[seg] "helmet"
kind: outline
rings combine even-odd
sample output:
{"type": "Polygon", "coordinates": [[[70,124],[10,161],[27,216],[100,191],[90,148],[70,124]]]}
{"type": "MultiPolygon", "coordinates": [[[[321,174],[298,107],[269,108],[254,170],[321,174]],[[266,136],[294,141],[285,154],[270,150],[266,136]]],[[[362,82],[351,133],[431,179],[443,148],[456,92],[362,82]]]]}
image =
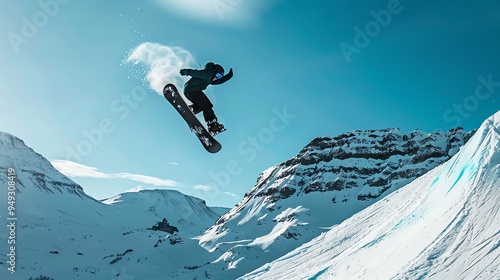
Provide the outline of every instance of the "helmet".
{"type": "Polygon", "coordinates": [[[215,63],[213,68],[215,73],[219,73],[223,75],[224,75],[224,69],[221,65],[217,64],[216,65],[215,63]]]}

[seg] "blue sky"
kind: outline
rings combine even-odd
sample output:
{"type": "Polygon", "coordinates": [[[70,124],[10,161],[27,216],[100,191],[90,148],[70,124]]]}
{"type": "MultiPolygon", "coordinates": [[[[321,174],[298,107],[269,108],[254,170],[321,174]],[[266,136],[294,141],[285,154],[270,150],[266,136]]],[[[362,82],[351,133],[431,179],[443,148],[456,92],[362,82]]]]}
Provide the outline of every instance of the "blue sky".
{"type": "Polygon", "coordinates": [[[427,132],[450,129],[459,125],[469,130],[479,127],[482,121],[499,110],[500,76],[500,5],[495,1],[447,1],[435,3],[428,1],[262,1],[195,0],[105,1],[42,0],[4,3],[0,13],[0,95],[2,104],[0,130],[16,135],[83,186],[87,193],[100,200],[125,191],[152,188],[176,189],[206,200],[208,205],[233,206],[253,187],[260,172],[295,155],[316,136],[333,136],[351,130],[397,127],[404,131],[419,129],[427,132]],[[137,47],[148,43],[151,48],[149,54],[162,67],[153,80],[162,82],[171,79],[181,87],[185,79],[164,71],[183,65],[198,68],[210,60],[234,70],[234,78],[222,86],[211,86],[206,92],[213,102],[216,114],[229,130],[217,136],[224,147],[218,154],[208,154],[166,100],[156,92],[147,79],[148,64],[126,62],[137,47]]]}

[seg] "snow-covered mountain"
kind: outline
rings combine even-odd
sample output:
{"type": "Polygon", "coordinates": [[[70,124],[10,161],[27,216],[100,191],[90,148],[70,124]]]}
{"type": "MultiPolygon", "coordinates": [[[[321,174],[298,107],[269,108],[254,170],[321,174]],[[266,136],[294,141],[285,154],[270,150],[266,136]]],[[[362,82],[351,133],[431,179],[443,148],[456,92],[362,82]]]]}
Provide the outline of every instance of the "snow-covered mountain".
{"type": "Polygon", "coordinates": [[[131,279],[124,276],[137,276],[141,279],[148,279],[166,274],[171,270],[183,268],[206,259],[207,252],[199,246],[197,241],[191,239],[211,226],[221,216],[205,205],[203,200],[182,194],[176,191],[158,190],[148,190],[135,193],[125,193],[101,202],[87,195],[79,185],[60,173],[43,157],[25,145],[23,141],[7,133],[0,133],[0,185],[4,191],[0,191],[2,229],[0,233],[0,279],[22,279],[35,278],[41,275],[57,279],[131,279]],[[146,230],[164,218],[179,230],[174,235],[161,231],[146,230]],[[16,189],[14,193],[8,193],[8,186],[16,189]]]}
{"type": "MultiPolygon", "coordinates": [[[[6,206],[0,209],[0,215],[5,222],[15,221],[15,231],[0,231],[0,252],[10,252],[8,241],[15,238],[15,275],[9,272],[11,257],[4,253],[0,254],[0,279],[26,279],[42,275],[58,279],[228,279],[329,278],[350,279],[351,275],[373,279],[367,276],[417,279],[421,276],[458,270],[453,263],[460,258],[465,276],[486,267],[483,273],[499,274],[489,263],[498,265],[498,224],[495,219],[500,202],[493,186],[498,185],[498,118],[498,114],[487,121],[475,135],[460,128],[444,132],[426,133],[419,131],[405,133],[396,129],[356,131],[333,137],[316,138],[296,156],[263,172],[241,202],[232,209],[209,208],[204,201],[175,191],[153,190],[122,194],[99,202],[87,195],[80,186],[57,171],[48,161],[10,134],[0,132],[0,186],[9,186],[12,178],[16,185],[14,220],[4,220],[10,217],[6,206]],[[175,234],[145,229],[164,219],[180,230],[175,234]],[[383,271],[383,258],[372,260],[375,254],[388,258],[395,266],[383,271]],[[478,205],[487,207],[476,215],[472,212],[478,205]],[[461,200],[468,191],[470,200],[461,200]],[[474,224],[483,215],[487,220],[474,224]],[[480,231],[480,226],[487,227],[488,231],[480,231]],[[411,248],[407,241],[418,244],[411,248]],[[470,190],[466,188],[467,184],[475,186],[470,190]]],[[[0,201],[6,201],[11,194],[0,191],[0,201]]]]}
{"type": "Polygon", "coordinates": [[[333,227],[327,232],[278,259],[246,275],[241,279],[500,279],[500,111],[493,116],[487,119],[466,145],[450,160],[380,201],[333,227]]]}
{"type": "Polygon", "coordinates": [[[354,131],[331,138],[323,137],[315,139],[296,156],[263,172],[259,177],[254,188],[249,191],[242,202],[219,219],[214,226],[198,237],[202,246],[220,258],[211,263],[212,270],[225,270],[220,274],[229,279],[234,279],[256,268],[281,256],[318,236],[332,226],[341,222],[405,185],[452,157],[472,135],[459,128],[445,132],[425,133],[421,131],[416,131],[405,133],[397,129],[354,131]]]}

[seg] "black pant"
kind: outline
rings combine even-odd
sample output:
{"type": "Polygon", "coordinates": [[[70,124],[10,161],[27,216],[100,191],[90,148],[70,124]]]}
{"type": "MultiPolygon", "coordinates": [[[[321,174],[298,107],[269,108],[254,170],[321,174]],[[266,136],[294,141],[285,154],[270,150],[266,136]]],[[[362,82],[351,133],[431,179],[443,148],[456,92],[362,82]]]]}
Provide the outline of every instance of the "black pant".
{"type": "Polygon", "coordinates": [[[216,118],[215,114],[213,110],[213,105],[203,91],[197,91],[195,92],[185,92],[185,97],[193,103],[193,110],[195,115],[202,111],[203,111],[204,118],[207,122],[216,118]]]}

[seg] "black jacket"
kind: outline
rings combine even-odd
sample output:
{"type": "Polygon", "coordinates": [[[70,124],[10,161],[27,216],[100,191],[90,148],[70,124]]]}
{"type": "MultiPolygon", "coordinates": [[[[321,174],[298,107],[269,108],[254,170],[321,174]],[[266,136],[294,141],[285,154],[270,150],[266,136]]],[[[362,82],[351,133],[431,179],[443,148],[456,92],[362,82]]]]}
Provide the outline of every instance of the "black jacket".
{"type": "Polygon", "coordinates": [[[185,83],[184,92],[189,92],[202,91],[206,89],[210,85],[216,85],[221,84],[227,81],[231,78],[233,74],[231,69],[228,74],[225,75],[221,78],[214,81],[213,80],[215,76],[214,66],[214,62],[210,62],[205,65],[205,68],[201,70],[191,69],[185,69],[187,73],[191,78],[185,83]]]}

